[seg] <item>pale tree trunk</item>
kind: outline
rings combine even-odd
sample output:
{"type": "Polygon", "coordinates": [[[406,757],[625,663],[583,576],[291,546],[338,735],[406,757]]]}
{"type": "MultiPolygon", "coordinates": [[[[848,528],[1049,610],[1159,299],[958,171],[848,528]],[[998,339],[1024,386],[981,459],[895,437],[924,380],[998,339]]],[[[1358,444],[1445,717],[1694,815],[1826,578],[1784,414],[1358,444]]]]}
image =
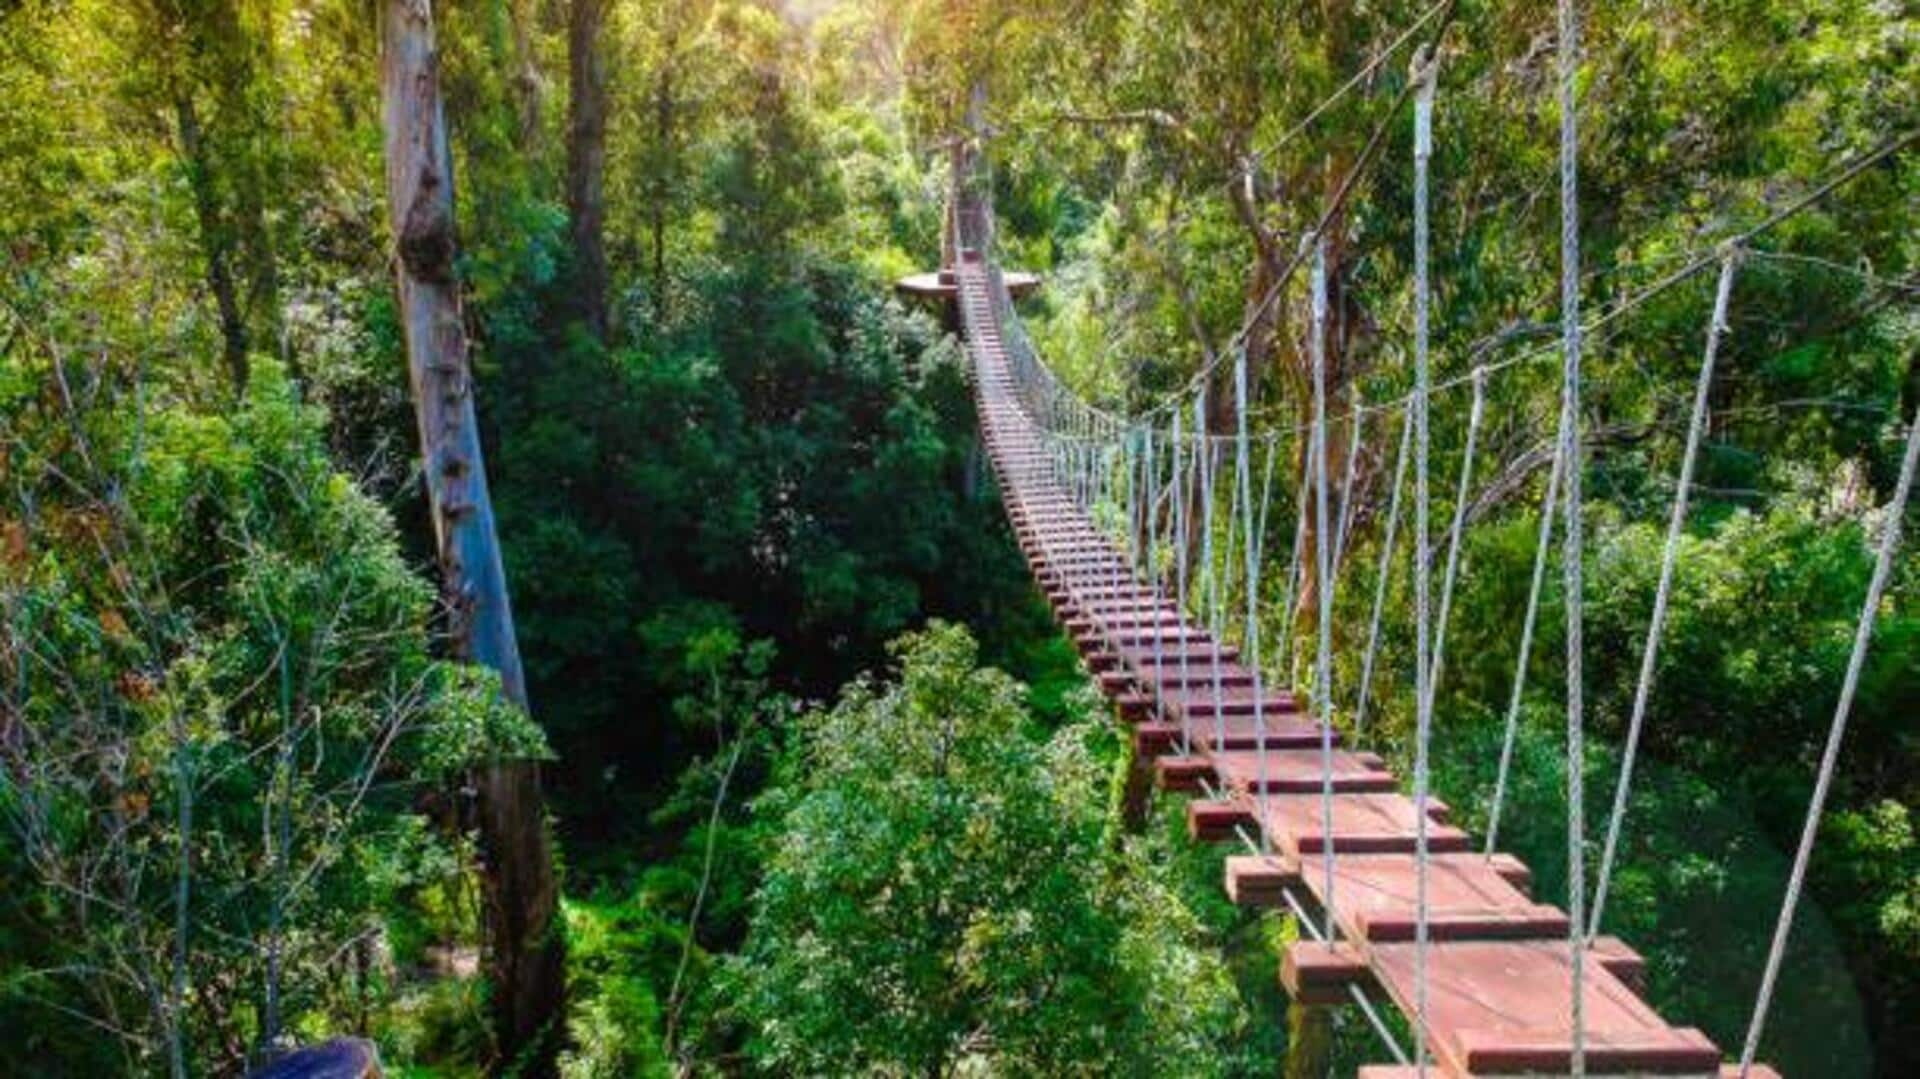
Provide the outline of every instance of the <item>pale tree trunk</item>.
{"type": "Polygon", "coordinates": [[[570,80],[567,192],[579,314],[595,337],[604,340],[607,329],[607,268],[604,241],[604,179],[607,100],[603,50],[599,42],[605,20],[606,0],[570,0],[569,25],[569,58],[570,80]]]}
{"type": "Polygon", "coordinates": [[[539,68],[533,37],[533,24],[537,21],[539,6],[537,0],[513,0],[508,15],[511,24],[516,71],[513,80],[519,111],[518,149],[531,160],[541,151],[541,121],[544,108],[546,85],[539,68]]]}
{"type": "MultiPolygon", "coordinates": [[[[430,0],[386,0],[383,26],[382,93],[390,219],[396,245],[397,284],[453,654],[498,671],[506,698],[525,709],[526,693],[475,419],[467,344],[454,272],[455,241],[451,160],[440,92],[430,0]]],[[[521,1066],[523,1074],[549,1074],[563,1005],[563,943],[556,920],[557,887],[541,802],[537,766],[527,761],[504,761],[483,768],[476,777],[480,837],[483,849],[487,940],[494,1023],[501,1059],[521,1066]]]]}

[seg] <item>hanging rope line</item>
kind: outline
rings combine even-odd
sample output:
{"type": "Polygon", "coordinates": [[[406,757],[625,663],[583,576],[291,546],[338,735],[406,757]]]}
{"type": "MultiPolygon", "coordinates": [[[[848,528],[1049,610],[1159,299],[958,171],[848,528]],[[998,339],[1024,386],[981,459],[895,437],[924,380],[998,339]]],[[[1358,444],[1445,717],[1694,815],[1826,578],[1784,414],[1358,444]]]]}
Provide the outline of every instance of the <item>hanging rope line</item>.
{"type": "Polygon", "coordinates": [[[1258,164],[1285,148],[1290,142],[1308,129],[1324,114],[1354,89],[1365,82],[1430,22],[1445,11],[1450,19],[1455,0],[1442,0],[1429,8],[1357,71],[1353,76],[1317,105],[1304,117],[1264,149],[1254,151],[1250,156],[1252,164],[1258,164]]]}
{"type": "Polygon", "coordinates": [[[1490,859],[1496,850],[1526,682],[1526,678],[1549,558],[1560,483],[1564,469],[1564,443],[1557,439],[1539,519],[1532,578],[1516,660],[1513,686],[1507,710],[1502,746],[1490,808],[1485,852],[1490,859]]]}
{"type": "Polygon", "coordinates": [[[1415,56],[1410,82],[1416,88],[1414,151],[1414,283],[1415,323],[1412,421],[1415,459],[1414,591],[1416,714],[1414,809],[1416,833],[1416,917],[1414,1046],[1413,1059],[1420,1079],[1426,1076],[1427,1051],[1430,854],[1429,783],[1432,706],[1428,602],[1430,582],[1429,516],[1430,252],[1430,162],[1432,154],[1432,118],[1437,85],[1437,57],[1423,50],[1415,56]]]}
{"type": "MultiPolygon", "coordinates": [[[[1764,218],[1688,255],[1661,255],[1655,263],[1685,258],[1683,265],[1614,303],[1580,327],[1583,338],[1594,337],[1679,286],[1719,264],[1724,250],[1737,246],[1752,258],[1793,258],[1755,249],[1754,241],[1807,210],[1893,156],[1920,144],[1920,128],[1894,135],[1852,159],[1804,193],[1769,212],[1764,218]]],[[[1225,349],[1158,403],[1135,414],[1134,422],[1147,422],[1189,395],[1200,392],[1226,357],[1225,349]]],[[[1482,365],[1489,376],[1562,354],[1562,342],[1557,341],[1526,349],[1510,357],[1482,365]]],[[[1235,348],[1243,338],[1250,322],[1257,322],[1282,293],[1305,256],[1306,245],[1284,268],[1284,273],[1231,339],[1235,348]]],[[[1471,386],[1473,371],[1435,382],[1429,389],[1430,397],[1471,386]]],[[[1410,406],[1411,392],[1363,406],[1372,411],[1400,411],[1410,406]]],[[[1291,426],[1279,426],[1254,437],[1276,439],[1306,434],[1311,422],[1301,422],[1291,426]]],[[[1376,151],[1385,127],[1377,128],[1364,149],[1376,151]]],[[[1305,234],[1311,239],[1332,218],[1324,213],[1317,226],[1305,234]]],[[[1411,84],[1387,115],[1393,116],[1412,89],[1411,84]]],[[[1072,393],[1053,380],[1053,389],[1071,399],[1072,393]]],[[[1349,193],[1352,184],[1343,184],[1335,199],[1349,193]]],[[[1350,418],[1344,412],[1334,417],[1335,423],[1350,418]]],[[[1116,423],[1125,422],[1104,413],[1100,416],[1116,423]]],[[[1895,291],[1914,287],[1900,284],[1895,291]]]]}
{"type": "Polygon", "coordinates": [[[1374,597],[1353,724],[1356,737],[1363,734],[1380,634],[1380,630],[1390,576],[1401,509],[1401,499],[1414,425],[1410,416],[1401,423],[1402,432],[1396,455],[1388,512],[1381,542],[1374,597]]]}
{"type": "Polygon", "coordinates": [[[1651,693],[1699,451],[1704,436],[1718,348],[1727,326],[1730,297],[1738,266],[1738,253],[1730,250],[1722,263],[1695,389],[1686,442],[1667,531],[1652,611],[1650,616],[1625,744],[1593,898],[1588,938],[1599,935],[1633,775],[1634,765],[1651,693]]]}
{"type": "Polygon", "coordinates": [[[1580,406],[1581,351],[1577,107],[1579,28],[1575,0],[1558,0],[1558,55],[1560,98],[1560,167],[1563,388],[1560,439],[1565,470],[1565,516],[1563,567],[1566,619],[1567,832],[1571,1043],[1573,1077],[1580,1079],[1585,1073],[1583,902],[1585,898],[1583,696],[1582,660],[1583,532],[1581,491],[1582,447],[1580,406]]]}
{"type": "Polygon", "coordinates": [[[1335,539],[1334,560],[1336,567],[1343,563],[1347,540],[1356,511],[1355,485],[1357,464],[1364,441],[1364,422],[1367,411],[1361,400],[1360,388],[1357,381],[1350,383],[1353,404],[1349,411],[1350,421],[1350,436],[1341,492],[1341,505],[1335,539]]]}
{"type": "Polygon", "coordinates": [[[1436,694],[1443,665],[1445,639],[1449,623],[1455,586],[1462,557],[1465,524],[1469,508],[1474,460],[1485,407],[1485,381],[1483,372],[1476,368],[1469,418],[1451,525],[1447,559],[1443,577],[1438,612],[1435,623],[1427,691],[1430,697],[1436,694]]]}
{"type": "Polygon", "coordinates": [[[1873,572],[1861,610],[1848,663],[1774,933],[1740,1061],[1740,1075],[1744,1079],[1752,1069],[1765,1026],[1821,820],[1876,621],[1891,576],[1894,559],[1901,544],[1906,510],[1920,456],[1920,415],[1909,422],[1904,456],[1894,494],[1884,513],[1881,540],[1873,572]]]}
{"type": "Polygon", "coordinates": [[[1296,516],[1284,603],[1280,662],[1284,668],[1292,662],[1297,644],[1296,635],[1296,608],[1299,597],[1299,589],[1304,580],[1304,538],[1306,531],[1311,493],[1313,489],[1311,435],[1309,429],[1309,441],[1306,452],[1302,454],[1301,474],[1296,490],[1296,516]]]}
{"type": "MultiPolygon", "coordinates": [[[[1333,805],[1333,737],[1331,707],[1331,631],[1332,599],[1329,580],[1329,513],[1327,491],[1326,418],[1326,351],[1327,287],[1324,236],[1316,242],[1311,286],[1312,302],[1311,346],[1314,390],[1314,423],[1312,446],[1315,512],[1315,581],[1318,610],[1316,620],[1317,643],[1314,688],[1315,713],[1319,721],[1322,776],[1321,790],[1322,856],[1324,867],[1323,900],[1329,940],[1335,936],[1335,872],[1336,850],[1333,805]]],[[[1418,1044],[1414,1056],[1420,1058],[1418,1044]]]]}
{"type": "MultiPolygon", "coordinates": [[[[1237,473],[1246,480],[1239,484],[1241,511],[1244,516],[1245,594],[1244,660],[1253,672],[1256,751],[1257,801],[1261,821],[1267,820],[1270,812],[1269,768],[1263,685],[1260,673],[1260,646],[1258,609],[1259,539],[1256,533],[1247,429],[1248,378],[1246,353],[1243,348],[1238,355],[1235,371],[1235,418],[1237,438],[1237,473]]],[[[1271,852],[1271,831],[1264,824],[1259,829],[1263,854],[1271,852]]]]}

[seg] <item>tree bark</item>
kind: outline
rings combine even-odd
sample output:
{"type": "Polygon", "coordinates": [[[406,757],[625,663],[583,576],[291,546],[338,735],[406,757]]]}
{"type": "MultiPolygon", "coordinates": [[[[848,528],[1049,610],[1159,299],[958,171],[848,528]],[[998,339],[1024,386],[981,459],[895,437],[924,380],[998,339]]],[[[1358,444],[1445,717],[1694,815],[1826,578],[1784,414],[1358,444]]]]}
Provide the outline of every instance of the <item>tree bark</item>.
{"type": "MultiPolygon", "coordinates": [[[[386,0],[381,73],[389,210],[396,249],[397,287],[453,655],[498,671],[506,698],[524,710],[526,692],[476,424],[467,343],[454,271],[455,241],[451,159],[439,86],[431,0],[386,0]]],[[[482,768],[475,778],[484,866],[485,913],[494,1028],[501,1062],[510,1062],[524,1074],[550,1075],[559,1034],[564,985],[563,946],[556,920],[558,891],[542,806],[537,766],[529,761],[503,761],[482,768]]]]}
{"type": "Polygon", "coordinates": [[[569,60],[570,82],[567,193],[579,315],[596,337],[604,341],[607,330],[607,268],[604,239],[604,184],[607,95],[603,52],[599,43],[606,10],[606,0],[571,0],[569,15],[569,60]]]}
{"type": "Polygon", "coordinates": [[[540,71],[533,36],[533,26],[538,16],[537,0],[513,0],[508,14],[511,24],[516,71],[513,80],[519,111],[518,147],[532,161],[542,149],[540,134],[547,87],[540,71]]]}
{"type": "Polygon", "coordinates": [[[679,72],[682,15],[676,15],[663,32],[653,90],[654,134],[657,158],[650,187],[651,272],[650,277],[653,293],[653,309],[657,318],[667,310],[666,239],[678,165],[676,141],[677,127],[681,120],[679,72]]]}
{"type": "Polygon", "coordinates": [[[206,266],[207,284],[214,297],[220,321],[224,361],[236,396],[244,392],[250,377],[249,334],[235,283],[232,262],[233,239],[214,187],[212,170],[196,105],[189,91],[181,90],[175,100],[176,127],[193,197],[201,250],[206,266]]]}

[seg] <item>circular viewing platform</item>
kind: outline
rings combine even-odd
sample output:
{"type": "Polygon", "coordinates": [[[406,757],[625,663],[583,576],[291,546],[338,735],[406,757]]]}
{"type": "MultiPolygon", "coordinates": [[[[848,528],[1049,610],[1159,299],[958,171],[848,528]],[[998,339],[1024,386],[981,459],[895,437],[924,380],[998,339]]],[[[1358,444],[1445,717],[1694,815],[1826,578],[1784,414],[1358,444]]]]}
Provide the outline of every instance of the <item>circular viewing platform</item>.
{"type": "MultiPolygon", "coordinates": [[[[942,270],[937,272],[927,272],[911,275],[898,281],[895,288],[905,298],[947,302],[957,298],[957,281],[952,270],[942,270]]],[[[1040,287],[1041,277],[1034,273],[1008,270],[1003,273],[1006,285],[1013,298],[1017,300],[1028,296],[1040,287]]]]}

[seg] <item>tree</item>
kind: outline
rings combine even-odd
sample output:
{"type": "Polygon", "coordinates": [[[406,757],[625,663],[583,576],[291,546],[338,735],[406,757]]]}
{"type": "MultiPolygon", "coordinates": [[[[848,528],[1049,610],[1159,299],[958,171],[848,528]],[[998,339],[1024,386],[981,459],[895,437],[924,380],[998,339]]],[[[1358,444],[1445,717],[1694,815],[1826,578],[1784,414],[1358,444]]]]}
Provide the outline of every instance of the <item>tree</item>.
{"type": "Polygon", "coordinates": [[[609,0],[570,0],[568,30],[569,88],[569,126],[567,148],[567,200],[574,261],[574,283],[582,320],[595,337],[604,340],[607,332],[607,264],[604,239],[607,96],[604,51],[601,41],[609,0]]]}
{"type": "MultiPolygon", "coordinates": [[[[455,277],[453,174],[439,85],[430,0],[388,0],[383,24],[382,83],[389,214],[396,250],[397,285],[452,654],[498,672],[505,699],[524,712],[528,703],[479,440],[458,282],[455,277]]],[[[495,1030],[501,1052],[541,1073],[551,1067],[564,992],[564,949],[557,918],[558,889],[542,807],[537,766],[532,761],[501,759],[484,766],[477,777],[480,831],[486,855],[486,909],[495,1030]]]]}
{"type": "Polygon", "coordinates": [[[172,113],[174,147],[191,192],[206,282],[218,312],[225,364],[235,394],[243,392],[250,372],[250,351],[273,336],[279,324],[279,270],[266,212],[277,170],[272,143],[279,119],[267,78],[272,66],[272,7],[243,0],[144,0],[130,8],[140,38],[159,47],[134,56],[136,72],[150,64],[172,113]]]}
{"type": "Polygon", "coordinates": [[[1020,686],[1004,674],[977,666],[977,646],[963,628],[937,623],[896,643],[897,682],[851,684],[834,707],[808,716],[780,780],[756,810],[777,815],[776,836],[740,963],[741,1005],[757,1029],[749,1046],[765,1066],[781,1072],[864,1071],[942,1076],[983,1064],[998,1072],[1143,1071],[1176,1059],[1190,1075],[1220,1071],[1219,1038],[1233,1027],[1236,1004],[1222,964],[1196,948],[1194,919],[1137,847],[1115,850],[1105,841],[1105,771],[1088,750],[1089,728],[1072,726],[1046,742],[1029,736],[1020,686]]]}
{"type": "Polygon", "coordinates": [[[83,360],[36,331],[1,395],[12,467],[1,473],[0,666],[0,865],[21,888],[0,911],[0,940],[10,961],[0,981],[0,1023],[29,1034],[0,1047],[0,1070],[32,1074],[54,1059],[64,1068],[179,1075],[244,1072],[293,1028],[349,1028],[382,979],[365,961],[404,912],[406,892],[458,873],[458,860],[428,827],[412,787],[443,781],[493,752],[538,752],[538,734],[496,705],[497,685],[428,659],[430,592],[408,566],[389,515],[327,460],[318,410],[301,404],[276,363],[259,364],[242,401],[207,413],[140,378],[138,361],[122,356],[83,360]],[[11,456],[27,443],[51,448],[45,457],[11,456]]]}

